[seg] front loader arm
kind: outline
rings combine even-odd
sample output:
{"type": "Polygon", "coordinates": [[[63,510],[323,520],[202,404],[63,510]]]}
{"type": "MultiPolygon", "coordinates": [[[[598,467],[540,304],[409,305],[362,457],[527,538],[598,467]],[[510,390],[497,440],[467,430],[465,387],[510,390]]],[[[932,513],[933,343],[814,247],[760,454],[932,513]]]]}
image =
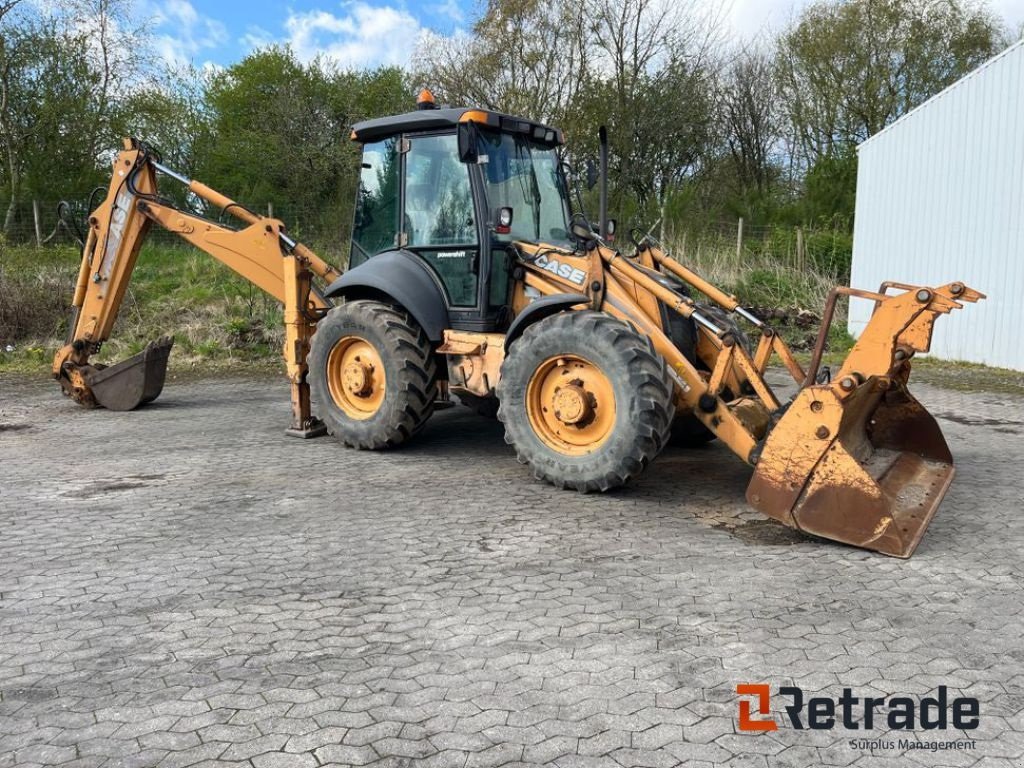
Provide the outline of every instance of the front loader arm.
{"type": "Polygon", "coordinates": [[[156,342],[140,355],[107,369],[89,364],[89,359],[109,337],[147,232],[154,224],[179,236],[215,258],[284,304],[286,333],[284,354],[292,387],[293,422],[289,433],[305,436],[320,429],[310,414],[306,360],[310,338],[318,318],[331,306],[312,282],[314,275],[328,283],[340,273],[304,246],[289,239],[280,220],[260,217],[212,189],[163,167],[146,146],[129,139],[116,159],[106,200],[89,216],[89,227],[73,301],[67,341],[54,358],[53,372],[67,395],[83,405],[128,410],[157,397],[162,386],[171,340],[156,342]],[[187,185],[191,192],[230,213],[248,226],[236,230],[175,207],[157,194],[157,170],[187,185]]]}

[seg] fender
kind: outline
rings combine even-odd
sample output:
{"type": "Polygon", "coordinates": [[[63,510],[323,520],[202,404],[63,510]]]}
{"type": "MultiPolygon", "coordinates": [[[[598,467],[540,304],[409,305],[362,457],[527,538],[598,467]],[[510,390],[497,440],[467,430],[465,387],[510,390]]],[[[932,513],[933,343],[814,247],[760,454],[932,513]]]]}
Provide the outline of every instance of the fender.
{"type": "Polygon", "coordinates": [[[531,302],[512,322],[506,334],[504,343],[506,350],[525,330],[528,326],[540,320],[568,309],[579,304],[590,304],[590,299],[584,295],[575,293],[565,293],[546,296],[531,302]]]}
{"type": "Polygon", "coordinates": [[[431,342],[442,341],[444,330],[450,327],[448,312],[444,291],[431,271],[414,254],[401,250],[382,252],[345,273],[329,285],[324,292],[325,297],[366,298],[388,298],[406,310],[424,330],[431,342]]]}

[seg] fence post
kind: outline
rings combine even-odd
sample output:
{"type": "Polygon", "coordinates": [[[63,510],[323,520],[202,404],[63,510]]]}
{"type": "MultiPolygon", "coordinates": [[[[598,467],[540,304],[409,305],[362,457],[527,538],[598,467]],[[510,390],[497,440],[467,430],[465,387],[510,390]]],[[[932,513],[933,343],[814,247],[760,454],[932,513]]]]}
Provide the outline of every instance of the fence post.
{"type": "Polygon", "coordinates": [[[34,199],[33,198],[32,205],[36,243],[36,246],[41,248],[43,244],[40,209],[38,200],[34,199]]]}
{"type": "Polygon", "coordinates": [[[736,256],[736,263],[737,267],[741,265],[741,261],[743,242],[744,221],[742,217],[738,218],[737,231],[736,256]]]}
{"type": "Polygon", "coordinates": [[[274,218],[274,214],[273,205],[270,201],[267,204],[267,214],[268,218],[274,218]]]}
{"type": "Polygon", "coordinates": [[[805,254],[804,239],[802,227],[796,227],[796,267],[801,272],[805,270],[805,254]]]}

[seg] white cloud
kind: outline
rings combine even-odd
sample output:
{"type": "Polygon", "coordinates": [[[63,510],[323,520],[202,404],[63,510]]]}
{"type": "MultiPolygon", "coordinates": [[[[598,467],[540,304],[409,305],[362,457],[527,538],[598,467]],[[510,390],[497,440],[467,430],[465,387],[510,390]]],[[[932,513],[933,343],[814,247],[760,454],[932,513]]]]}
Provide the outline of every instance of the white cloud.
{"type": "Polygon", "coordinates": [[[176,65],[188,64],[195,60],[197,56],[223,45],[228,39],[228,33],[223,23],[211,17],[199,13],[189,0],[163,0],[162,4],[150,6],[150,12],[155,35],[154,45],[157,53],[167,61],[176,65]]]}
{"type": "Polygon", "coordinates": [[[810,0],[750,0],[734,0],[726,4],[726,20],[733,33],[746,41],[782,28],[803,6],[808,5],[810,0]]]}
{"type": "Polygon", "coordinates": [[[1014,29],[1018,26],[1024,23],[1024,0],[993,0],[991,7],[1006,20],[1009,25],[1014,29]]]}
{"type": "Polygon", "coordinates": [[[237,41],[247,49],[257,49],[267,47],[279,41],[269,31],[257,25],[249,25],[245,33],[237,41]]]}
{"type": "Polygon", "coordinates": [[[443,0],[429,7],[434,14],[446,17],[457,23],[461,24],[466,19],[463,11],[457,0],[443,0]]]}
{"type": "Polygon", "coordinates": [[[352,68],[367,68],[382,65],[406,66],[424,29],[416,18],[403,8],[391,6],[372,6],[360,0],[342,5],[343,14],[338,15],[322,10],[291,12],[285,21],[286,41],[301,60],[308,61],[319,55],[341,67],[352,68]]]}
{"type": "MultiPolygon", "coordinates": [[[[744,39],[752,39],[769,31],[781,29],[791,20],[797,17],[802,10],[811,3],[811,0],[729,0],[726,4],[726,19],[732,31],[744,39]]],[[[988,0],[987,6],[1014,28],[1024,22],[1024,0],[988,0]]]]}

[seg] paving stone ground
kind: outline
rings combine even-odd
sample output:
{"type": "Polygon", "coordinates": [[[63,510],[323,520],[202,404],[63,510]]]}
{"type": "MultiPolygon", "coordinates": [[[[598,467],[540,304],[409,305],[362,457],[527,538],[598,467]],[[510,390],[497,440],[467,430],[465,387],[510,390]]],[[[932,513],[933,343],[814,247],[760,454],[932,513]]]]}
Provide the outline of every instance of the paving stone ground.
{"type": "Polygon", "coordinates": [[[156,405],[134,413],[88,412],[61,398],[53,383],[0,380],[0,766],[245,766],[264,768],[336,765],[481,766],[548,764],[563,766],[1021,766],[1024,753],[1024,519],[1022,497],[1024,398],[917,386],[917,394],[941,418],[960,472],[914,559],[903,561],[803,538],[747,510],[743,495],[751,471],[722,447],[667,451],[635,486],[603,497],[561,492],[532,480],[502,441],[500,427],[461,408],[439,413],[413,445],[384,455],[349,451],[330,441],[287,439],[288,391],[279,379],[171,382],[156,405]],[[738,732],[736,684],[798,685],[810,693],[924,696],[940,685],[981,701],[981,727],[973,731],[914,731],[909,740],[975,738],[974,750],[943,751],[850,747],[849,738],[898,739],[888,731],[796,730],[785,724],[764,735],[738,732]]]}

